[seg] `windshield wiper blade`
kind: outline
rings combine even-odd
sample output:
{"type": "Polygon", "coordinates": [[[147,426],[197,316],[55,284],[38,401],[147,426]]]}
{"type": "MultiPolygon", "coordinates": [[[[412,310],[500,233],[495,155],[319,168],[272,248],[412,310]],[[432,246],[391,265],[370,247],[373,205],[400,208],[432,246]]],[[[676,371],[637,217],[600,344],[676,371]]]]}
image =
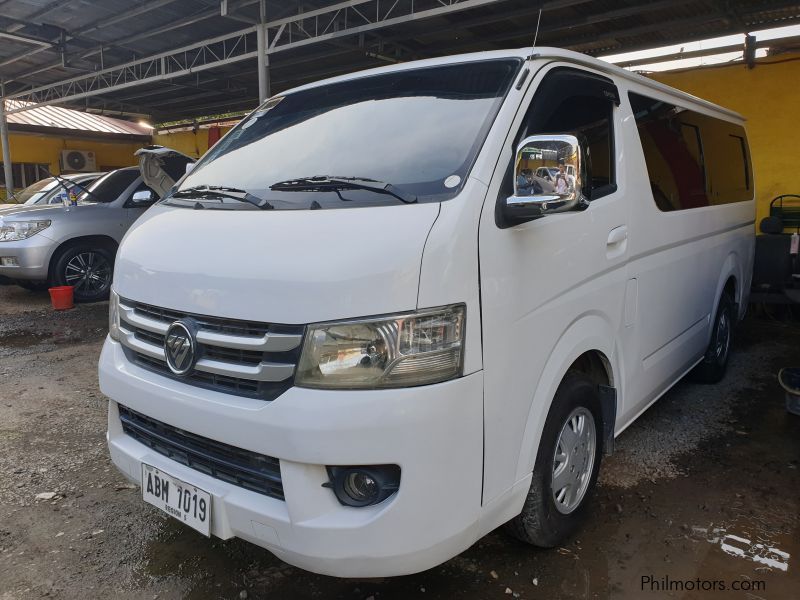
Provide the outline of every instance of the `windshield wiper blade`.
{"type": "Polygon", "coordinates": [[[44,165],[40,165],[40,168],[44,170],[46,174],[54,178],[56,181],[68,194],[74,187],[80,188],[81,192],[93,197],[99,202],[102,202],[102,199],[98,198],[94,193],[80,183],[74,182],[61,177],[50,172],[44,165]],[[72,184],[72,187],[68,187],[66,183],[72,184]]]}
{"type": "Polygon", "coordinates": [[[271,185],[270,189],[274,191],[301,191],[324,192],[331,191],[336,192],[342,200],[346,200],[339,192],[343,190],[367,190],[390,195],[407,204],[417,203],[417,197],[401,190],[392,184],[369,178],[321,175],[311,177],[299,178],[278,182],[271,185]]]}
{"type": "Polygon", "coordinates": [[[242,189],[224,186],[212,186],[202,185],[183,189],[175,192],[168,197],[211,198],[228,198],[249,203],[261,209],[268,210],[275,208],[265,199],[260,198],[242,189]]]}

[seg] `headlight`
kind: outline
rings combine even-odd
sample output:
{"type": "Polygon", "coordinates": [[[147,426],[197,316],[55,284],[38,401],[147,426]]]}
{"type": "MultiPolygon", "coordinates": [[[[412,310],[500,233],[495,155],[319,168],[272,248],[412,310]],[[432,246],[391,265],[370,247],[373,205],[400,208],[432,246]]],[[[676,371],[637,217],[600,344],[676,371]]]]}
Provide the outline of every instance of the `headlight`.
{"type": "Polygon", "coordinates": [[[120,335],[119,298],[118,294],[113,289],[110,291],[109,304],[109,335],[113,341],[119,341],[120,335]]]}
{"type": "Polygon", "coordinates": [[[38,220],[36,221],[0,221],[0,242],[16,241],[28,238],[45,229],[50,226],[51,220],[38,220]]]}
{"type": "Polygon", "coordinates": [[[461,375],[462,370],[465,305],[453,305],[440,308],[378,318],[352,321],[316,324],[309,327],[303,347],[295,380],[297,386],[317,388],[360,389],[416,386],[444,381],[461,375]]]}

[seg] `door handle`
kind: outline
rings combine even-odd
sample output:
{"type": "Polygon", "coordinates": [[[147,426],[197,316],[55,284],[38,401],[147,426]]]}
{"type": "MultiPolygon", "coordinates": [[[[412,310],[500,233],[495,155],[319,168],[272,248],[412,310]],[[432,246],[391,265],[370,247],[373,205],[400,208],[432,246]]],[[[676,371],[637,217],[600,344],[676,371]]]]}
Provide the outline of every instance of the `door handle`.
{"type": "Polygon", "coordinates": [[[607,241],[607,246],[614,246],[620,244],[628,239],[628,233],[627,226],[623,225],[611,230],[608,236],[607,241]]]}

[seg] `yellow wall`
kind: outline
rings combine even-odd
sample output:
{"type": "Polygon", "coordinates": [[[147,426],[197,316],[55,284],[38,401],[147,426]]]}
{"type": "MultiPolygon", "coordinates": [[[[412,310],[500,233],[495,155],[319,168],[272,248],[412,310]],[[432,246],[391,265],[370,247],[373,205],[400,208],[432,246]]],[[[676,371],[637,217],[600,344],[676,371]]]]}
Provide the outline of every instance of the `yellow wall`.
{"type": "Polygon", "coordinates": [[[684,71],[652,74],[652,78],[740,113],[747,119],[746,125],[753,166],[757,203],[757,223],[768,214],[770,200],[776,196],[788,193],[800,193],[800,153],[798,142],[800,133],[800,53],[779,55],[758,60],[754,69],[748,69],[742,64],[694,69],[684,71]]]}
{"type": "MultiPolygon", "coordinates": [[[[174,149],[193,158],[200,158],[208,149],[208,141],[209,129],[205,128],[201,128],[195,131],[180,131],[162,134],[156,133],[153,136],[153,143],[174,149]]],[[[232,128],[230,127],[221,127],[221,135],[223,135],[232,128]]]]}
{"type": "MultiPolygon", "coordinates": [[[[10,154],[12,163],[32,163],[47,164],[49,171],[55,174],[60,174],[60,151],[66,149],[84,150],[95,152],[97,169],[109,167],[113,168],[136,165],[137,161],[133,153],[146,144],[138,142],[109,141],[105,142],[95,140],[67,139],[42,135],[28,134],[17,134],[11,133],[9,137],[10,154]]],[[[0,191],[0,197],[5,197],[5,188],[0,191]]],[[[20,182],[15,182],[15,187],[20,188],[20,182]]]]}

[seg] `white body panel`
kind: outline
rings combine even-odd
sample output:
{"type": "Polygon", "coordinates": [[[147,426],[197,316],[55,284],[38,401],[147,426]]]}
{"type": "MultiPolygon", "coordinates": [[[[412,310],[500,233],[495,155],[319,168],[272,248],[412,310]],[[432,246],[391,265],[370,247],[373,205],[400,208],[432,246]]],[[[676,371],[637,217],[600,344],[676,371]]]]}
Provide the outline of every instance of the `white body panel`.
{"type": "MultiPolygon", "coordinates": [[[[560,381],[575,359],[590,350],[602,356],[617,394],[616,434],[703,357],[719,297],[730,277],[735,278],[740,315],[744,312],[753,254],[753,201],[664,214],[655,207],[627,91],[634,90],[736,123],[741,117],[606,64],[568,52],[545,49],[522,67],[531,69],[523,85],[511,87],[459,195],[442,203],[310,211],[210,211],[155,207],[129,231],[118,253],[114,288],[123,298],[177,311],[224,318],[300,325],[462,303],[466,306],[463,376],[441,384],[361,392],[291,388],[270,403],[203,389],[142,369],[128,360],[120,344],[108,339],[100,361],[100,389],[111,398],[108,437],[112,458],[121,471],[138,483],[142,461],[212,494],[212,535],[240,537],[265,547],[287,561],[316,572],[342,576],[387,576],[421,571],[453,556],[519,512],[527,494],[544,421],[560,381]],[[614,111],[616,191],[591,202],[586,210],[553,215],[503,230],[495,224],[495,207],[523,115],[545,73],[560,64],[604,74],[618,87],[622,104],[614,111]],[[261,496],[169,460],[122,433],[118,404],[200,436],[279,459],[286,501],[261,496]],[[396,464],[403,470],[398,492],[376,507],[342,507],[326,487],[328,465],[396,464]]],[[[504,56],[528,57],[523,51],[422,61],[417,66],[504,56]]],[[[399,64],[380,72],[410,68],[399,64]]]]}
{"type": "Polygon", "coordinates": [[[266,219],[255,219],[252,214],[235,211],[195,211],[155,206],[126,234],[125,252],[118,255],[114,288],[124,297],[167,308],[237,319],[266,321],[289,324],[300,324],[410,310],[416,307],[420,258],[427,234],[438,213],[438,204],[315,211],[275,211],[266,219]],[[402,231],[403,243],[392,244],[382,252],[388,231],[402,231]],[[192,236],[174,235],[185,227],[192,231],[192,236]]]}
{"type": "MultiPolygon", "coordinates": [[[[539,434],[557,386],[568,366],[584,352],[598,348],[612,361],[616,360],[620,350],[616,347],[620,325],[625,286],[626,242],[611,246],[607,244],[609,233],[616,228],[626,226],[629,208],[625,185],[621,184],[616,192],[591,203],[586,211],[558,214],[506,229],[496,228],[494,211],[484,210],[479,231],[486,390],[503,401],[486,402],[486,459],[484,500],[488,501],[503,493],[532,470],[539,434]]],[[[523,118],[520,112],[512,125],[498,163],[507,164],[512,158],[512,137],[523,118]]],[[[495,203],[505,173],[498,169],[490,185],[486,203],[495,203]]],[[[556,63],[538,72],[522,101],[524,107],[529,104],[538,82],[556,63]]],[[[621,155],[618,169],[625,173],[621,155]]]]}

